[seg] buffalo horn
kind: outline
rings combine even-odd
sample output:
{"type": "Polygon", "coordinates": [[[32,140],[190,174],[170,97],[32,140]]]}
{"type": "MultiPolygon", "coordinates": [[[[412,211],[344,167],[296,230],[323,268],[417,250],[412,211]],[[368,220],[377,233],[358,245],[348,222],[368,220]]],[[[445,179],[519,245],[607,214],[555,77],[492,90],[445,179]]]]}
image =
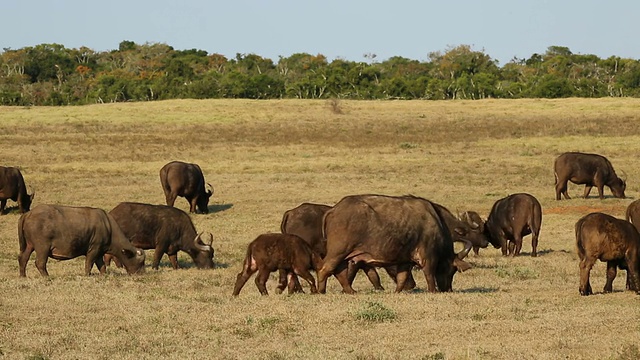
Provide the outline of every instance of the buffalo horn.
{"type": "Polygon", "coordinates": [[[207,193],[210,197],[213,193],[213,188],[211,184],[209,183],[207,183],[208,188],[207,193]]]}
{"type": "Polygon", "coordinates": [[[213,236],[212,233],[209,233],[210,237],[210,241],[208,245],[210,247],[212,247],[213,240],[213,236]]]}
{"type": "Polygon", "coordinates": [[[621,175],[622,175],[621,179],[625,184],[626,182],[627,176],[626,172],[623,171],[625,170],[621,170],[621,175]]]}
{"type": "Polygon", "coordinates": [[[209,246],[205,245],[203,245],[203,243],[201,239],[201,235],[204,233],[202,232],[199,234],[197,234],[194,240],[194,244],[197,249],[201,251],[207,251],[211,248],[209,246]]]}
{"type": "Polygon", "coordinates": [[[31,194],[30,195],[28,194],[33,201],[33,197],[34,198],[36,193],[34,189],[29,185],[28,187],[31,191],[31,194]]]}
{"type": "Polygon", "coordinates": [[[457,254],[457,256],[459,260],[463,260],[468,254],[472,247],[472,243],[471,242],[467,240],[463,240],[465,244],[464,249],[457,254]]]}

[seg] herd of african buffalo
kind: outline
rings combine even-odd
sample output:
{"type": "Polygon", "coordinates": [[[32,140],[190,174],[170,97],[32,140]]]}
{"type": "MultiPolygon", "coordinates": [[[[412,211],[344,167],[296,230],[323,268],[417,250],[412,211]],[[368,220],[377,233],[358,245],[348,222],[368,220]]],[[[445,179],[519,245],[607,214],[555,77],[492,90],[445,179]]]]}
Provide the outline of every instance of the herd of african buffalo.
{"type": "MultiPolygon", "coordinates": [[[[277,291],[302,292],[298,276],[307,281],[312,293],[325,293],[327,278],[334,275],[345,293],[355,293],[352,284],[357,272],[362,269],[376,290],[383,289],[376,268],[383,268],[396,284],[395,292],[413,289],[416,284],[411,271],[417,265],[424,274],[429,292],[451,291],[454,274],[471,268],[464,259],[472,249],[476,253],[490,244],[501,249],[503,255],[519,256],[524,236],[532,235],[532,257],[537,256],[537,247],[542,221],[542,209],[539,201],[531,194],[517,193],[495,201],[485,221],[477,212],[469,211],[455,215],[442,205],[413,195],[393,196],[370,194],[346,196],[334,205],[304,203],[283,213],[280,233],[261,234],[250,243],[232,294],[236,297],[250,277],[257,272],[255,282],[261,294],[267,295],[266,282],[272,272],[279,271],[277,291]],[[456,254],[453,242],[463,243],[463,248],[456,254]],[[317,282],[310,271],[317,272],[317,282]]],[[[157,205],[123,202],[109,212],[97,208],[39,204],[30,210],[36,192],[28,194],[22,174],[17,168],[0,166],[0,214],[4,214],[7,199],[15,200],[22,215],[18,222],[20,276],[26,276],[26,267],[31,254],[36,253],[35,265],[41,275],[48,276],[46,266],[48,258],[63,260],[85,255],[85,274],[89,275],[94,264],[102,274],[112,260],[130,274],[144,272],[145,256],[144,249],[155,249],[152,269],[157,269],[162,257],[166,252],[174,269],[178,268],[177,251],[186,251],[199,269],[214,268],[213,234],[206,236],[197,232],[188,213],[173,207],[177,196],[184,197],[189,203],[191,213],[208,213],[208,204],[214,189],[205,179],[199,165],[173,161],[160,169],[160,179],[167,205],[157,205]]],[[[575,225],[576,243],[580,260],[580,295],[593,294],[588,276],[597,259],[607,263],[607,280],[603,292],[610,292],[618,269],[627,270],[626,288],[640,294],[640,200],[636,200],[627,207],[626,221],[598,212],[585,215],[575,225]]],[[[569,199],[566,183],[585,184],[584,197],[587,198],[593,186],[597,187],[600,199],[604,198],[604,186],[609,187],[614,197],[625,198],[626,181],[617,175],[608,159],[598,154],[567,152],[557,157],[554,164],[556,200],[569,199]]]]}

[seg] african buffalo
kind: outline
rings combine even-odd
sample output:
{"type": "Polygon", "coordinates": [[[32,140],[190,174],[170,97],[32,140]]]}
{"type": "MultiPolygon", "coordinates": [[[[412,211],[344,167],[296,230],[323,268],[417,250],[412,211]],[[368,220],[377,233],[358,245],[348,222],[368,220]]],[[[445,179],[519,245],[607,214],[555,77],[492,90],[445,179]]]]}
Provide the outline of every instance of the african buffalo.
{"type": "Polygon", "coordinates": [[[237,296],[246,282],[257,270],[258,272],[255,283],[262,295],[268,295],[266,283],[271,272],[278,270],[282,270],[279,280],[278,293],[282,292],[287,284],[287,278],[295,274],[300,276],[308,282],[312,293],[317,293],[315,280],[309,270],[317,271],[322,265],[322,260],[319,254],[312,249],[304,240],[295,235],[271,233],[260,235],[249,244],[244,262],[242,271],[238,274],[232,296],[237,296]]]}
{"type": "Polygon", "coordinates": [[[491,244],[496,248],[501,248],[503,255],[519,255],[521,250],[523,237],[530,234],[532,235],[532,248],[531,257],[537,257],[537,248],[542,219],[542,209],[540,203],[534,196],[524,193],[519,193],[510,195],[495,202],[485,223],[484,227],[484,231],[491,244]]]}
{"type": "Polygon", "coordinates": [[[640,199],[634,201],[627,207],[625,215],[626,220],[630,222],[640,231],[640,199]]]}
{"type": "Polygon", "coordinates": [[[201,168],[197,164],[193,164],[177,161],[173,161],[161,167],[160,174],[160,179],[166,199],[166,204],[173,207],[177,196],[185,197],[190,205],[190,213],[196,213],[198,212],[206,214],[209,212],[208,207],[209,200],[213,193],[213,189],[211,185],[205,182],[201,168]],[[208,190],[204,189],[206,185],[210,188],[208,190]]]}
{"type": "Polygon", "coordinates": [[[21,216],[18,223],[18,235],[20,248],[19,263],[20,276],[26,276],[26,266],[32,252],[36,251],[36,266],[42,276],[49,276],[46,267],[48,258],[59,260],[68,260],[82,255],[86,255],[85,268],[85,274],[89,275],[94,263],[102,275],[107,270],[102,258],[105,253],[115,256],[124,266],[129,274],[144,272],[144,264],[145,256],[143,251],[134,247],[125,236],[114,219],[103,210],[86,207],[73,207],[41,204],[21,216]]]}
{"type": "MultiPolygon", "coordinates": [[[[304,240],[323,258],[326,254],[326,241],[322,232],[323,216],[332,207],[324,204],[307,203],[303,203],[292,209],[285,211],[281,223],[281,233],[297,235],[304,240]]],[[[362,269],[376,290],[384,290],[380,282],[380,279],[375,267],[362,264],[362,266],[354,266],[351,271],[350,282],[353,282],[358,269],[362,269]]],[[[302,289],[296,276],[290,277],[289,292],[301,292],[302,289]]],[[[394,278],[393,269],[390,274],[394,278]]]]}
{"type": "Polygon", "coordinates": [[[578,220],[575,226],[576,241],[580,263],[580,282],[579,291],[581,295],[589,295],[593,293],[589,279],[591,269],[597,260],[607,262],[607,279],[603,292],[611,292],[613,280],[615,279],[618,267],[627,270],[627,288],[640,293],[640,235],[636,229],[631,223],[606,214],[596,212],[587,215],[578,220]]]}
{"type": "Polygon", "coordinates": [[[203,243],[201,237],[196,231],[189,215],[182,210],[168,206],[126,202],[122,202],[109,212],[134,246],[144,249],[155,249],[152,269],[158,269],[159,263],[164,253],[168,255],[174,269],[178,269],[177,252],[181,250],[187,253],[193,260],[196,266],[201,269],[209,269],[214,267],[213,257],[215,252],[212,246],[213,237],[210,233],[210,244],[203,243]]]}
{"type": "Polygon", "coordinates": [[[625,198],[626,181],[617,176],[609,160],[603,156],[596,154],[573,152],[566,152],[556,158],[554,165],[556,200],[561,200],[561,193],[565,199],[570,199],[567,190],[567,183],[570,181],[576,184],[585,184],[584,198],[587,198],[593,186],[597,187],[600,199],[604,199],[604,185],[608,186],[611,190],[614,196],[618,198],[625,198]]]}
{"type": "MultiPolygon", "coordinates": [[[[464,249],[457,255],[454,251],[451,234],[443,217],[442,209],[425,199],[413,196],[355,195],[345,197],[326,213],[324,219],[324,233],[327,240],[327,252],[323,266],[318,273],[319,292],[325,293],[327,277],[332,274],[347,271],[348,262],[356,263],[363,262],[375,266],[387,266],[394,265],[398,268],[396,292],[402,291],[412,267],[417,264],[423,271],[430,291],[452,291],[452,282],[455,272],[468,270],[471,266],[463,260],[471,249],[471,243],[467,242],[464,249]]],[[[339,279],[345,293],[356,293],[348,282],[344,282],[342,275],[339,279]]]]}
{"type": "Polygon", "coordinates": [[[19,169],[14,167],[8,167],[0,166],[0,215],[3,215],[6,206],[7,198],[17,202],[21,213],[29,212],[31,204],[35,195],[34,191],[30,196],[27,192],[26,186],[22,175],[19,169]]]}

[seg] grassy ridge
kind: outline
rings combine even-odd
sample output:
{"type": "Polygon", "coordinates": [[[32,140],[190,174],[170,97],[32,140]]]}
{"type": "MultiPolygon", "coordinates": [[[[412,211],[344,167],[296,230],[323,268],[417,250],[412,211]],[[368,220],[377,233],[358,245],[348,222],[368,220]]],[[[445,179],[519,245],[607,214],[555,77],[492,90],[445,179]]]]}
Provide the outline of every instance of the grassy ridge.
{"type": "MultiPolygon", "coordinates": [[[[211,214],[192,216],[197,229],[213,232],[217,269],[208,272],[194,269],[185,253],[178,258],[185,269],[173,272],[165,256],[159,270],[131,278],[118,269],[110,269],[107,276],[82,277],[84,257],[64,262],[49,261],[50,279],[40,278],[31,258],[25,279],[18,279],[16,226],[19,215],[15,210],[0,220],[0,352],[10,358],[132,358],[183,357],[289,359],[303,358],[412,359],[637,358],[640,335],[638,297],[624,290],[624,271],[619,272],[612,295],[578,296],[578,265],[573,227],[578,218],[591,211],[604,211],[618,217],[640,192],[640,173],[635,161],[640,150],[639,101],[634,99],[513,100],[461,102],[387,101],[342,101],[338,115],[327,101],[192,100],[71,107],[0,108],[0,141],[4,166],[20,166],[27,182],[37,191],[35,202],[93,206],[109,210],[122,201],[164,202],[157,171],[170,159],[200,163],[206,179],[215,186],[211,214]],[[327,296],[260,296],[251,279],[236,300],[230,296],[247,244],[260,233],[278,231],[282,213],[304,201],[333,204],[343,196],[357,193],[414,194],[439,202],[454,212],[473,209],[486,216],[495,200],[514,192],[529,192],[541,200],[544,216],[538,257],[503,258],[497,249],[487,249],[469,259],[473,269],[455,276],[453,294],[393,294],[389,278],[381,274],[387,292],[374,293],[362,275],[356,279],[357,296],[341,295],[336,280],[330,280],[327,296]],[[579,199],[558,202],[554,199],[552,163],[557,154],[571,150],[595,152],[608,156],[617,170],[627,173],[629,199],[579,199]]],[[[606,267],[599,262],[591,273],[595,292],[603,290],[606,267]]],[[[569,193],[578,197],[583,188],[570,184],[569,193]]],[[[419,288],[425,289],[424,277],[415,272],[419,288]]],[[[188,211],[186,200],[179,198],[176,206],[188,211]]],[[[530,252],[530,238],[526,237],[522,253],[530,252]]],[[[273,278],[267,285],[271,294],[276,287],[273,278]]]]}

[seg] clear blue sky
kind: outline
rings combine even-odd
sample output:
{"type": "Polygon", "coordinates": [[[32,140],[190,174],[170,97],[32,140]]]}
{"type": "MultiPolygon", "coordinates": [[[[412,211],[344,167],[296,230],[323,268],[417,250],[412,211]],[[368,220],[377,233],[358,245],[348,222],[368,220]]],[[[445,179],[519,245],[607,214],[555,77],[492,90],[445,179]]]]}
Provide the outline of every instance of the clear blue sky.
{"type": "Polygon", "coordinates": [[[0,47],[15,49],[45,43],[57,43],[69,48],[88,47],[97,51],[117,49],[121,41],[130,40],[140,44],[151,42],[165,43],[179,50],[194,48],[231,57],[238,53],[253,53],[277,61],[279,57],[301,52],[326,55],[329,60],[340,58],[355,61],[365,61],[364,53],[376,54],[379,62],[396,55],[425,62],[430,52],[445,51],[450,46],[471,45],[474,50],[483,51],[503,65],[514,57],[527,58],[536,53],[544,53],[549,45],[568,46],[573,53],[592,54],[605,58],[613,55],[636,59],[640,59],[640,46],[636,37],[640,34],[640,0],[603,1],[589,0],[459,0],[455,1],[407,0],[384,1],[376,0],[225,0],[113,0],[96,2],[84,0],[15,0],[2,2],[0,25],[0,47]]]}

